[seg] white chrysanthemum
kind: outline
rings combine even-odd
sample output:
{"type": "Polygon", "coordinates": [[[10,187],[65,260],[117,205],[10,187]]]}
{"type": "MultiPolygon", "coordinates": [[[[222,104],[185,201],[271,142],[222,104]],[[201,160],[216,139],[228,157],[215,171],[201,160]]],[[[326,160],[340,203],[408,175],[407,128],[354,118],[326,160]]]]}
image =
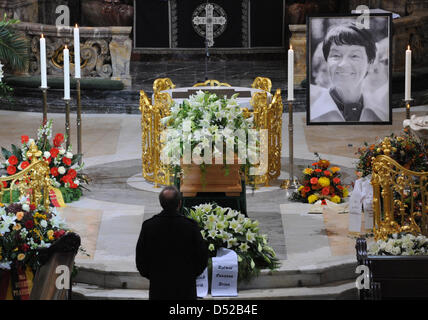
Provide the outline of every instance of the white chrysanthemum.
{"type": "Polygon", "coordinates": [[[29,212],[30,210],[30,206],[29,205],[25,203],[25,204],[22,205],[22,209],[25,211],[29,212]]]}
{"type": "Polygon", "coordinates": [[[73,158],[73,153],[71,152],[66,152],[65,157],[71,159],[73,158]]]}
{"type": "Polygon", "coordinates": [[[48,227],[47,226],[47,221],[43,219],[40,221],[40,225],[44,228],[48,227]]]}
{"type": "Polygon", "coordinates": [[[62,175],[65,174],[66,170],[63,166],[60,166],[58,169],[58,173],[62,175]]]}
{"type": "Polygon", "coordinates": [[[49,151],[45,151],[43,155],[44,158],[48,159],[51,155],[49,151]]]}
{"type": "Polygon", "coordinates": [[[59,154],[63,155],[67,152],[66,151],[65,149],[61,147],[62,148],[57,149],[59,150],[59,154]]]}

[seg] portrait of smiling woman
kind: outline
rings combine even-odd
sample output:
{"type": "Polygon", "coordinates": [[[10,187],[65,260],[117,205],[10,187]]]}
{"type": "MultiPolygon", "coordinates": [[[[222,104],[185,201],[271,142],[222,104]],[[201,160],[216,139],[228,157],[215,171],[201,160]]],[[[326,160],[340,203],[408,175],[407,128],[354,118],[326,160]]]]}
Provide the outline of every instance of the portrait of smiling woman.
{"type": "Polygon", "coordinates": [[[309,17],[308,22],[308,71],[309,87],[307,124],[354,124],[373,123],[386,124],[391,123],[390,94],[390,40],[390,15],[371,17],[369,26],[358,24],[356,16],[342,17],[309,17]]]}

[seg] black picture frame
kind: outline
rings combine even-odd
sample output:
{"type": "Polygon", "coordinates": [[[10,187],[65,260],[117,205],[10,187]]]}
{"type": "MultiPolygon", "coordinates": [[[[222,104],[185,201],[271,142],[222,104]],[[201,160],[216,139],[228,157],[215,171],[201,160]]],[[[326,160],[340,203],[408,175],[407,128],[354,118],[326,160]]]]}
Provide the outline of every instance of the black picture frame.
{"type": "MultiPolygon", "coordinates": [[[[366,90],[363,89],[361,94],[363,98],[363,108],[360,112],[360,120],[355,121],[351,120],[349,121],[345,120],[344,113],[340,111],[330,94],[334,85],[330,83],[330,88],[328,81],[331,81],[330,72],[330,68],[322,52],[322,47],[324,39],[327,35],[329,28],[335,25],[345,24],[356,21],[360,14],[353,14],[345,15],[341,14],[317,15],[309,15],[306,20],[307,27],[306,40],[307,92],[306,125],[392,125],[392,119],[392,13],[370,13],[370,26],[377,29],[370,32],[376,43],[377,52],[375,60],[370,68],[371,74],[367,73],[361,81],[366,90]],[[314,56],[317,54],[321,64],[318,68],[318,75],[321,77],[314,77],[314,56]],[[387,79],[381,76],[381,72],[373,73],[376,61],[378,63],[378,67],[384,71],[383,76],[387,70],[387,79]],[[313,30],[313,24],[316,20],[318,24],[322,23],[324,30],[313,30]],[[312,34],[312,30],[318,32],[318,38],[312,34]],[[386,55],[388,62],[388,66],[385,66],[384,59],[386,55]],[[381,51],[379,49],[383,50],[383,57],[378,56],[381,51]],[[329,109],[331,113],[320,113],[329,109]],[[320,71],[321,68],[327,68],[326,71],[320,71]],[[387,52],[385,56],[385,46],[387,46],[387,52]],[[370,86],[373,82],[377,86],[370,86]],[[384,81],[375,81],[380,78],[384,81]],[[369,120],[371,115],[374,120],[369,120]],[[380,91],[376,96],[376,90],[380,91]],[[335,104],[329,104],[330,100],[335,104]],[[326,99],[318,100],[320,97],[326,99]],[[363,117],[368,120],[361,120],[363,117]],[[385,33],[387,37],[382,37],[385,33]],[[319,58],[320,53],[323,57],[319,58]],[[382,59],[383,63],[378,61],[382,59]],[[314,40],[316,38],[318,42],[314,40]]],[[[359,108],[354,108],[351,110],[359,110],[359,108]]]]}

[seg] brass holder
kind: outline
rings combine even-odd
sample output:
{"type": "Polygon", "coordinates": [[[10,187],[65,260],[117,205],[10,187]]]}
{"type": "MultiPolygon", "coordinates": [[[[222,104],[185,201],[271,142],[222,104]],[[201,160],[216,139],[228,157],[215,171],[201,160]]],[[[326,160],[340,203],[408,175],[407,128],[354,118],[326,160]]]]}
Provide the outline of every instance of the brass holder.
{"type": "Polygon", "coordinates": [[[288,100],[289,122],[289,174],[289,178],[284,180],[281,184],[280,188],[283,189],[297,189],[299,184],[298,183],[297,179],[295,179],[294,174],[294,160],[293,147],[294,149],[293,142],[293,101],[295,100],[288,100]]]}
{"type": "Polygon", "coordinates": [[[410,119],[410,110],[411,106],[410,104],[413,100],[414,99],[410,99],[408,100],[402,100],[405,102],[406,110],[406,119],[410,119]]]}
{"type": "Polygon", "coordinates": [[[70,145],[70,103],[71,99],[64,99],[65,103],[65,129],[67,138],[66,139],[66,148],[68,151],[68,149],[70,145]]]}
{"type": "Polygon", "coordinates": [[[42,92],[43,98],[43,126],[46,125],[47,121],[47,112],[48,108],[47,103],[47,93],[48,87],[45,88],[41,87],[40,88],[42,92]]]}
{"type": "MultiPolygon", "coordinates": [[[[81,113],[81,93],[80,82],[80,78],[76,78],[77,84],[76,83],[77,88],[77,136],[78,150],[78,154],[82,155],[82,142],[81,113]]],[[[82,163],[82,157],[80,157],[79,161],[79,165],[83,164],[82,163]]]]}

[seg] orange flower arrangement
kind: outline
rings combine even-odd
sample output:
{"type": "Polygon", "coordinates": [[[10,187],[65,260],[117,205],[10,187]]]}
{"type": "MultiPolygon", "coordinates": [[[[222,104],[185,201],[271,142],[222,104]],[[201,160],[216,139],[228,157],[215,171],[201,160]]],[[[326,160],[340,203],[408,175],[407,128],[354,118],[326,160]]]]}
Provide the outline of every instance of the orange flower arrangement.
{"type": "MultiPolygon", "coordinates": [[[[312,203],[319,199],[323,200],[328,199],[336,203],[343,202],[343,198],[347,197],[349,192],[345,185],[344,187],[340,178],[340,167],[330,167],[330,162],[327,160],[319,159],[319,161],[312,163],[312,168],[305,168],[303,171],[302,185],[298,188],[297,192],[294,192],[290,198],[290,200],[312,203]]],[[[317,153],[316,156],[320,157],[317,153]]]]}

